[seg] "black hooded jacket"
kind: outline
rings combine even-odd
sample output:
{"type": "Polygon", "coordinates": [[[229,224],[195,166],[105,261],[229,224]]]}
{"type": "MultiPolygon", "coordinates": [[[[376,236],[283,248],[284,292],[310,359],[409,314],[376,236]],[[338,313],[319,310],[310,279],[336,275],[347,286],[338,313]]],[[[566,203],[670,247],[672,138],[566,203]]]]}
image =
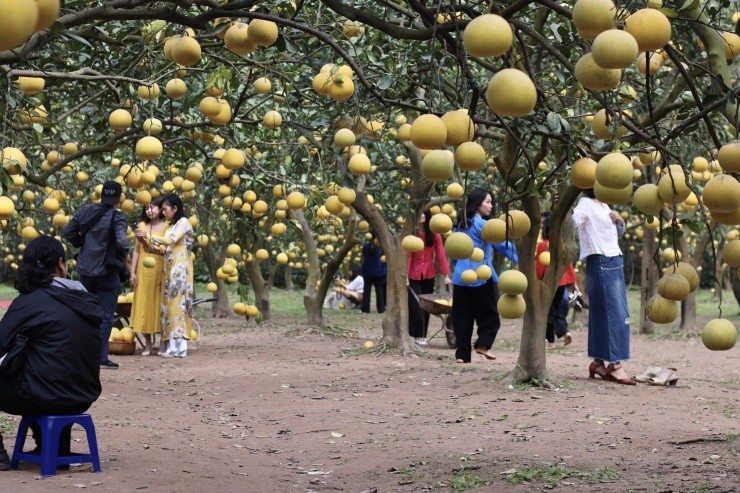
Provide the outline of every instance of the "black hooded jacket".
{"type": "Polygon", "coordinates": [[[82,404],[90,405],[99,397],[101,390],[99,361],[101,342],[99,328],[103,315],[97,296],[82,290],[68,289],[54,284],[17,297],[13,302],[0,322],[0,355],[6,354],[8,348],[15,340],[16,334],[21,331],[28,337],[25,367],[17,376],[17,388],[19,395],[35,403],[62,408],[72,407],[82,404]]]}

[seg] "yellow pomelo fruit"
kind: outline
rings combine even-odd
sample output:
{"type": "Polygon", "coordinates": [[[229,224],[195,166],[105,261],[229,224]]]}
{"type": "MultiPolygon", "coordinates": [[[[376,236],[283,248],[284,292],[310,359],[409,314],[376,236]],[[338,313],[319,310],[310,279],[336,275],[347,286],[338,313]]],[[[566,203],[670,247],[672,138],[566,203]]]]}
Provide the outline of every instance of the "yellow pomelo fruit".
{"type": "Polygon", "coordinates": [[[415,146],[420,149],[438,149],[445,145],[447,138],[447,129],[441,118],[431,114],[427,114],[417,117],[411,125],[410,132],[410,139],[415,146]]]}
{"type": "Polygon", "coordinates": [[[645,214],[653,216],[657,216],[662,210],[665,204],[663,200],[660,197],[658,191],[659,189],[657,185],[649,183],[641,186],[635,191],[633,199],[633,205],[639,210],[645,214]]]}
{"type": "Polygon", "coordinates": [[[138,157],[143,160],[154,160],[161,156],[163,149],[162,143],[156,137],[150,136],[145,136],[138,141],[135,148],[135,152],[138,157]]]}
{"type": "Polygon", "coordinates": [[[664,275],[671,274],[678,274],[684,277],[689,283],[691,293],[698,288],[700,279],[698,274],[695,268],[689,264],[681,261],[676,264],[671,264],[663,270],[664,275]]]}
{"type": "Polygon", "coordinates": [[[221,99],[217,99],[220,108],[219,113],[214,116],[207,116],[210,122],[216,125],[224,125],[230,122],[232,117],[232,113],[230,105],[227,100],[221,99]]]}
{"type": "Polygon", "coordinates": [[[635,60],[638,54],[638,44],[634,37],[629,33],[625,31],[617,29],[610,29],[600,33],[593,42],[591,52],[595,63],[600,67],[606,69],[621,69],[629,67],[635,60]]]}
{"type": "Polygon", "coordinates": [[[60,0],[36,0],[38,11],[37,21],[34,30],[36,32],[49,28],[56,20],[59,14],[60,6],[60,0]]]}
{"type": "Polygon", "coordinates": [[[499,291],[502,293],[512,295],[520,295],[524,293],[528,286],[528,281],[525,275],[521,271],[510,269],[501,273],[499,277],[498,284],[499,291]]]}
{"type": "Polygon", "coordinates": [[[115,109],[109,116],[109,124],[113,130],[122,130],[128,128],[132,123],[132,116],[127,110],[123,109],[115,109]]]}
{"type": "Polygon", "coordinates": [[[175,78],[168,81],[165,87],[165,91],[168,96],[172,99],[178,99],[184,96],[187,92],[187,86],[183,79],[175,78]]]}
{"type": "Polygon", "coordinates": [[[577,0],[573,8],[572,15],[572,19],[580,36],[588,40],[593,40],[602,32],[614,28],[616,9],[612,0],[577,0]]]}
{"type": "Polygon", "coordinates": [[[481,57],[493,57],[501,55],[505,53],[511,48],[513,41],[513,34],[511,26],[503,17],[493,14],[483,14],[470,21],[463,32],[463,44],[466,52],[472,56],[481,57]]]}
{"type": "Polygon", "coordinates": [[[597,180],[594,185],[594,192],[597,199],[608,204],[625,204],[629,202],[633,191],[633,187],[632,183],[622,188],[611,188],[603,186],[597,180]]]}
{"type": "Polygon", "coordinates": [[[217,292],[218,288],[216,283],[212,282],[209,282],[206,287],[207,291],[213,293],[217,292]]]}
{"type": "Polygon", "coordinates": [[[255,253],[255,258],[260,261],[265,261],[269,259],[269,252],[265,249],[258,249],[255,253]]]}
{"type": "Polygon", "coordinates": [[[522,211],[511,209],[508,213],[500,215],[499,219],[508,223],[508,229],[509,237],[516,239],[520,238],[527,234],[531,227],[531,221],[528,215],[522,211]]]}
{"type": "Polygon", "coordinates": [[[727,143],[722,146],[719,151],[717,157],[720,166],[725,172],[732,173],[740,173],[740,140],[736,140],[727,143]]]}
{"type": "Polygon", "coordinates": [[[12,199],[6,196],[0,196],[0,220],[6,220],[10,218],[14,214],[15,210],[15,204],[12,199]]]}
{"type": "Polygon", "coordinates": [[[664,60],[663,57],[655,53],[650,53],[649,62],[645,52],[638,54],[637,61],[637,67],[640,73],[644,74],[648,73],[652,75],[656,74],[662,65],[664,60]]]}
{"type": "Polygon", "coordinates": [[[257,45],[266,47],[274,44],[278,36],[278,27],[276,23],[268,20],[254,19],[249,23],[249,40],[257,45]]]}
{"type": "Polygon", "coordinates": [[[338,196],[334,195],[329,195],[325,201],[325,208],[331,213],[335,215],[339,215],[344,209],[344,205],[339,200],[338,196]]]}
{"type": "Polygon", "coordinates": [[[594,183],[596,179],[596,172],[597,162],[592,159],[587,157],[583,157],[574,162],[570,172],[571,183],[575,186],[581,189],[589,189],[594,187],[594,183]]]}
{"type": "Polygon", "coordinates": [[[256,317],[260,313],[258,308],[254,305],[247,305],[246,311],[246,315],[250,317],[256,317]]]}
{"type": "Polygon", "coordinates": [[[217,116],[221,110],[221,106],[216,98],[210,96],[206,96],[200,101],[199,106],[199,111],[204,115],[208,117],[217,116]]]}
{"type": "Polygon", "coordinates": [[[55,213],[60,209],[60,205],[59,201],[55,198],[51,197],[49,197],[44,200],[43,206],[46,211],[51,213],[55,213]]]}
{"type": "Polygon", "coordinates": [[[678,317],[678,304],[674,301],[666,299],[659,295],[657,295],[648,300],[647,313],[647,317],[655,323],[662,324],[667,324],[672,322],[678,317]]]}
{"type": "Polygon", "coordinates": [[[333,79],[331,73],[325,72],[321,72],[315,76],[312,80],[312,87],[317,94],[322,95],[329,95],[333,84],[333,79]]]}
{"type": "Polygon", "coordinates": [[[163,129],[163,124],[159,119],[155,118],[148,118],[142,123],[142,128],[145,134],[150,135],[156,135],[160,133],[163,129]]]}
{"type": "Polygon", "coordinates": [[[287,198],[287,204],[290,209],[299,209],[303,208],[306,203],[306,199],[304,194],[298,191],[294,191],[289,194],[287,198]]]}
{"type": "Polygon", "coordinates": [[[256,200],[253,204],[253,209],[255,213],[259,214],[263,214],[267,212],[268,208],[268,203],[263,200],[256,200]]]}
{"type": "Polygon", "coordinates": [[[731,320],[717,318],[709,321],[704,327],[702,331],[702,341],[706,348],[710,350],[728,350],[733,348],[737,341],[737,329],[731,320]]]}
{"type": "MultiPolygon", "coordinates": [[[[109,341],[112,342],[121,342],[122,338],[120,334],[120,329],[116,327],[111,328],[111,333],[109,337],[109,341]]],[[[121,298],[126,298],[122,296],[119,296],[119,303],[124,302],[126,302],[121,300],[121,298]]]]}
{"type": "Polygon", "coordinates": [[[671,25],[669,20],[660,10],[646,8],[637,11],[625,19],[625,31],[633,36],[638,44],[639,52],[654,51],[662,48],[671,40],[671,25]]]}
{"type": "MultiPolygon", "coordinates": [[[[53,216],[52,220],[52,224],[56,227],[61,227],[65,226],[68,222],[68,218],[62,213],[58,213],[53,216]]],[[[0,214],[0,218],[2,217],[0,214]]]]}
{"type": "Polygon", "coordinates": [[[526,310],[526,303],[522,295],[517,295],[503,294],[498,298],[497,307],[500,317],[507,319],[515,319],[523,316],[526,310]]]}
{"type": "Polygon", "coordinates": [[[596,181],[600,184],[605,187],[616,189],[622,189],[632,183],[633,171],[631,160],[626,155],[616,152],[612,152],[601,158],[598,163],[595,172],[596,181]]]}
{"type": "MultiPolygon", "coordinates": [[[[285,233],[287,229],[287,227],[285,223],[280,222],[276,222],[271,226],[270,231],[273,236],[279,236],[285,233]]],[[[276,211],[279,212],[284,212],[282,211],[276,211]]]]}
{"type": "Polygon", "coordinates": [[[281,252],[276,255],[276,262],[281,265],[284,265],[288,263],[289,259],[288,255],[283,252],[281,252]]]}
{"type": "Polygon", "coordinates": [[[271,111],[267,111],[263,117],[263,121],[264,125],[268,127],[273,129],[278,128],[282,125],[282,117],[280,113],[274,110],[269,110],[271,111]]]}
{"type": "Polygon", "coordinates": [[[344,101],[350,98],[354,93],[355,87],[351,76],[340,74],[335,74],[332,78],[332,82],[329,88],[329,95],[336,101],[344,101]]]}
{"type": "Polygon", "coordinates": [[[45,84],[45,79],[38,77],[27,77],[21,76],[14,82],[18,85],[19,89],[27,95],[35,95],[39,93],[44,90],[45,84]]]}
{"type": "Polygon", "coordinates": [[[476,270],[470,269],[465,269],[461,274],[461,278],[462,282],[466,284],[470,284],[474,283],[478,281],[478,276],[476,270]]]}
{"type": "Polygon", "coordinates": [[[732,176],[727,174],[714,175],[705,185],[701,195],[704,205],[713,213],[730,213],[740,207],[740,182],[732,176]]]}
{"type": "Polygon", "coordinates": [[[238,244],[232,243],[227,246],[226,250],[227,254],[233,257],[237,257],[237,256],[241,255],[241,248],[238,244]]]}
{"type": "Polygon", "coordinates": [[[470,257],[470,260],[474,262],[479,262],[483,261],[485,254],[483,250],[479,248],[475,247],[470,257]]]}
{"type": "Polygon", "coordinates": [[[416,253],[421,252],[424,248],[424,241],[417,236],[413,235],[407,235],[402,239],[402,243],[401,245],[403,250],[408,253],[416,253]]]}
{"type": "Polygon", "coordinates": [[[260,77],[254,81],[253,86],[254,89],[257,94],[266,94],[270,92],[272,88],[271,82],[268,78],[264,77],[260,77]]]}
{"type": "Polygon", "coordinates": [[[621,79],[621,69],[608,69],[602,68],[595,63],[591,53],[585,53],[577,62],[575,68],[575,76],[577,81],[585,88],[593,91],[603,91],[616,89],[621,79]]]}
{"type": "Polygon", "coordinates": [[[349,171],[354,175],[364,175],[370,172],[371,168],[371,163],[369,158],[364,154],[358,154],[353,155],[349,160],[348,165],[349,171]]]}
{"type": "Polygon", "coordinates": [[[341,203],[345,205],[350,205],[354,203],[356,199],[356,194],[355,190],[347,187],[342,187],[337,193],[338,198],[341,203]]]}
{"type": "Polygon", "coordinates": [[[492,270],[487,264],[482,264],[475,270],[478,280],[484,281],[488,281],[492,276],[492,270]]]}
{"type": "Polygon", "coordinates": [[[2,155],[2,164],[9,174],[18,174],[24,171],[28,165],[28,161],[24,154],[20,149],[13,147],[5,147],[0,154],[2,155]]]}
{"type": "Polygon", "coordinates": [[[21,231],[20,236],[25,240],[29,241],[34,239],[38,237],[39,235],[38,231],[32,226],[26,226],[21,229],[21,231]]]}
{"type": "Polygon", "coordinates": [[[732,267],[740,267],[740,239],[734,239],[728,242],[723,249],[722,255],[723,261],[732,267]]]}
{"type": "Polygon", "coordinates": [[[447,185],[446,192],[447,196],[453,199],[457,199],[462,198],[465,190],[461,184],[454,182],[447,185]]]}
{"type": "Polygon", "coordinates": [[[470,258],[469,257],[473,254],[474,246],[472,239],[466,234],[462,232],[453,232],[447,239],[444,246],[446,255],[451,259],[457,260],[470,258]]]}
{"type": "Polygon", "coordinates": [[[674,301],[681,301],[686,299],[690,292],[690,284],[686,278],[678,274],[665,274],[658,282],[657,287],[659,295],[666,299],[674,301]]]}
{"type": "Polygon", "coordinates": [[[474,135],[475,130],[473,122],[469,115],[467,109],[461,109],[445,113],[441,118],[447,130],[446,145],[457,146],[465,142],[471,141],[474,135]]]}
{"type": "Polygon", "coordinates": [[[0,51],[4,51],[18,46],[25,42],[35,30],[38,19],[38,11],[35,0],[3,0],[0,4],[0,51]]]}
{"type": "Polygon", "coordinates": [[[454,166],[454,156],[451,151],[445,150],[431,150],[423,159],[421,165],[421,172],[429,181],[443,181],[452,177],[454,166]]]}
{"type": "Polygon", "coordinates": [[[133,329],[130,327],[125,327],[121,329],[120,330],[119,335],[122,342],[130,343],[134,342],[135,337],[135,333],[133,329]]]}
{"type": "Polygon", "coordinates": [[[230,170],[234,170],[239,168],[243,166],[246,160],[246,157],[244,153],[241,149],[229,148],[223,154],[221,158],[221,162],[223,166],[230,170]]]}
{"type": "Polygon", "coordinates": [[[246,304],[242,302],[237,302],[232,305],[232,309],[235,314],[240,315],[245,315],[246,313],[246,304]]]}
{"type": "Polygon", "coordinates": [[[687,179],[680,165],[670,165],[662,171],[661,175],[658,182],[659,190],[659,194],[662,200],[667,204],[673,204],[674,199],[676,203],[683,202],[690,195],[691,191],[687,182],[687,179]]]}
{"type": "Polygon", "coordinates": [[[141,99],[150,100],[157,98],[160,94],[160,89],[157,83],[153,83],[151,86],[143,85],[139,86],[137,90],[137,94],[141,99]]]}
{"type": "Polygon", "coordinates": [[[245,55],[250,53],[255,50],[256,45],[253,41],[249,39],[249,27],[246,23],[237,22],[227,29],[224,35],[224,47],[233,53],[240,55],[245,55]]]}
{"type": "Polygon", "coordinates": [[[626,126],[620,125],[613,134],[611,128],[614,128],[614,116],[608,115],[605,109],[601,109],[595,113],[591,122],[591,127],[592,131],[597,138],[605,140],[620,139],[627,131],[626,126]]]}
{"type": "Polygon", "coordinates": [[[490,109],[501,116],[522,116],[532,112],[537,102],[537,95],[536,88],[529,76],[520,70],[508,68],[498,71],[490,80],[486,92],[486,100],[490,109]]]}
{"type": "Polygon", "coordinates": [[[334,139],[334,145],[344,148],[349,147],[355,144],[356,140],[356,136],[354,132],[347,128],[343,128],[338,130],[335,134],[334,139]]]}
{"type": "Polygon", "coordinates": [[[537,261],[542,265],[545,266],[549,266],[551,261],[551,256],[550,252],[546,251],[544,251],[537,257],[537,261]]]}
{"type": "Polygon", "coordinates": [[[733,226],[740,225],[740,207],[734,211],[727,213],[718,213],[720,212],[711,213],[711,218],[716,222],[720,224],[733,226]]]}
{"type": "Polygon", "coordinates": [[[187,67],[193,65],[198,62],[201,56],[201,46],[195,38],[190,36],[182,36],[173,43],[171,54],[174,62],[179,65],[187,67]]]}
{"type": "Polygon", "coordinates": [[[430,229],[433,233],[444,234],[451,230],[453,225],[452,220],[447,214],[442,213],[438,213],[431,216],[430,223],[429,222],[430,229]]]}
{"type": "Polygon", "coordinates": [[[143,266],[147,268],[151,268],[155,267],[156,263],[156,262],[155,258],[151,257],[147,257],[143,259],[142,264],[143,266]]]}
{"type": "Polygon", "coordinates": [[[400,125],[397,131],[397,136],[400,141],[405,142],[410,141],[410,136],[411,124],[405,123],[400,125]]]}
{"type": "Polygon", "coordinates": [[[483,165],[485,161],[486,155],[485,151],[481,145],[476,142],[464,142],[457,147],[454,154],[455,162],[460,169],[464,171],[472,171],[480,169],[483,165]]]}
{"type": "Polygon", "coordinates": [[[505,241],[506,237],[506,230],[507,224],[503,219],[497,218],[486,220],[481,231],[481,236],[484,241],[491,243],[500,243],[505,241]]]}

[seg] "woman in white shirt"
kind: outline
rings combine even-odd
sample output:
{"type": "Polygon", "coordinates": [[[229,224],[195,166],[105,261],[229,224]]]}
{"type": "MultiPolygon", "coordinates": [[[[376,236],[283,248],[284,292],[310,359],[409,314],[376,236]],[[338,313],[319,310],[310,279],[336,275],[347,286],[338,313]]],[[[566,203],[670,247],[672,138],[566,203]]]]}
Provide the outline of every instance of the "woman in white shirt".
{"type": "Polygon", "coordinates": [[[578,232],[580,247],[580,260],[586,263],[586,276],[589,307],[588,356],[593,358],[589,368],[589,378],[599,375],[603,380],[628,385],[635,385],[622,367],[621,362],[630,358],[630,324],[623,267],[623,257],[617,241],[624,233],[625,228],[624,221],[619,214],[595,198],[593,189],[583,191],[587,196],[581,198],[573,212],[573,220],[578,232]]]}

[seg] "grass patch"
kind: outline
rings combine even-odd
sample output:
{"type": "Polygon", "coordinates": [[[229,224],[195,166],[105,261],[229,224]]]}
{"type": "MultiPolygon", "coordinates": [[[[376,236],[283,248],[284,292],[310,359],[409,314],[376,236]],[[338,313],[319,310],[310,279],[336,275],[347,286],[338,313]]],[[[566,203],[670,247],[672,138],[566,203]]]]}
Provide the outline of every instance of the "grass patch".
{"type": "Polygon", "coordinates": [[[452,488],[457,491],[464,491],[474,489],[483,486],[485,483],[483,479],[476,475],[472,474],[468,474],[465,470],[460,470],[462,471],[457,472],[453,478],[451,484],[452,488]]]}
{"type": "Polygon", "coordinates": [[[0,433],[6,433],[14,431],[16,428],[16,420],[8,415],[4,414],[0,414],[0,433]]]}
{"type": "Polygon", "coordinates": [[[507,476],[507,481],[513,484],[517,484],[538,482],[542,482],[546,488],[554,488],[560,486],[563,480],[568,479],[578,479],[590,483],[604,481],[611,481],[619,479],[619,475],[607,467],[601,468],[594,472],[579,471],[550,463],[546,463],[541,466],[530,467],[515,471],[507,476]]]}

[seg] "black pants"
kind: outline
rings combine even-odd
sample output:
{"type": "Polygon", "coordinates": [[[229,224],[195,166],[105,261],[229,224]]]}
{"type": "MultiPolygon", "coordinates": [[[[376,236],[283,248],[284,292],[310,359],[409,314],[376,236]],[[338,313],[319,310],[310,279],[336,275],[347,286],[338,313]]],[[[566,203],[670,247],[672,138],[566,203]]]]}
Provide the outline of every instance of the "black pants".
{"type": "Polygon", "coordinates": [[[378,313],[384,313],[386,306],[385,296],[386,278],[385,276],[382,277],[364,277],[364,284],[361,311],[365,313],[370,313],[370,300],[372,288],[375,287],[376,299],[376,308],[378,313]]]}
{"type": "MultiPolygon", "coordinates": [[[[16,377],[0,376],[0,377],[0,412],[19,416],[69,414],[79,414],[84,412],[89,408],[91,404],[78,404],[70,406],[65,406],[61,403],[52,405],[28,400],[18,394],[16,387],[16,377]]],[[[38,445],[40,442],[40,433],[37,427],[33,426],[31,427],[34,438],[38,445]]],[[[4,450],[2,435],[0,433],[0,450],[4,450]]]]}
{"type": "Polygon", "coordinates": [[[555,337],[562,338],[568,331],[567,316],[569,309],[568,299],[566,295],[567,285],[563,285],[558,287],[553,298],[549,311],[546,330],[546,340],[550,343],[554,343],[555,337]]]}
{"type": "Polygon", "coordinates": [[[490,350],[494,342],[500,326],[500,319],[497,307],[497,301],[499,296],[496,284],[489,280],[484,285],[473,287],[454,285],[453,294],[453,305],[451,314],[457,343],[456,358],[467,362],[471,362],[471,343],[474,323],[477,325],[477,339],[474,344],[474,348],[483,347],[490,350]]]}
{"type": "MultiPolygon", "coordinates": [[[[411,337],[418,338],[425,338],[427,335],[427,331],[430,317],[429,313],[422,310],[413,295],[409,292],[408,299],[409,325],[409,333],[411,337]]],[[[409,280],[409,287],[415,294],[430,294],[434,292],[435,283],[435,279],[424,279],[420,280],[409,280]]]]}

